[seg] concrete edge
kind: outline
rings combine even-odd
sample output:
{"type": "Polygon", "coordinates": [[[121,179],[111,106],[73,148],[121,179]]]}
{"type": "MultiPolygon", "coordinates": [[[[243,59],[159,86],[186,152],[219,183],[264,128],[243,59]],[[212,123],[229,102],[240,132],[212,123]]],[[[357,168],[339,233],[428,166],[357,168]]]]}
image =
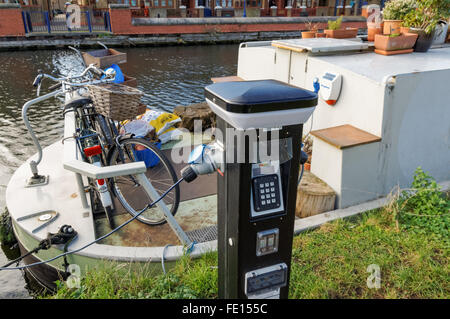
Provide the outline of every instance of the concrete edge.
{"type": "Polygon", "coordinates": [[[3,9],[20,9],[21,7],[22,6],[18,3],[0,3],[0,10],[3,9]]]}
{"type": "MultiPolygon", "coordinates": [[[[308,22],[319,23],[326,23],[330,20],[335,20],[339,17],[331,16],[320,16],[316,17],[220,17],[198,18],[132,18],[132,26],[172,25],[218,25],[241,24],[303,24],[308,22]]],[[[349,17],[344,17],[343,22],[366,22],[366,18],[358,16],[347,16],[349,17]]]]}
{"type": "Polygon", "coordinates": [[[129,9],[129,5],[127,4],[114,3],[110,3],[108,6],[108,8],[113,9],[129,9]]]}

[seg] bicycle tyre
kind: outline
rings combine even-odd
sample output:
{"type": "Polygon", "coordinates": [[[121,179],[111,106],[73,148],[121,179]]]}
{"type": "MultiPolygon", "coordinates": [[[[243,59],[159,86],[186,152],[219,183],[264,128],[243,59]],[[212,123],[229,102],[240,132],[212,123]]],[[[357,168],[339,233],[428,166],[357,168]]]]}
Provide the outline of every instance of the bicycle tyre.
{"type": "MultiPolygon", "coordinates": [[[[124,157],[131,162],[141,161],[138,159],[129,157],[136,157],[133,151],[136,145],[142,146],[151,151],[159,160],[158,167],[165,169],[166,173],[161,180],[154,178],[159,175],[154,171],[155,167],[147,167],[146,176],[155,188],[159,195],[163,193],[178,180],[174,168],[167,158],[160,150],[147,140],[140,138],[128,138],[120,141],[121,148],[127,150],[127,147],[130,147],[131,152],[123,152],[124,157]],[[153,175],[153,178],[149,178],[149,175],[153,175]]],[[[115,195],[124,208],[130,215],[134,216],[142,209],[154,200],[149,198],[147,194],[140,185],[138,185],[136,179],[132,176],[119,176],[111,179],[112,188],[115,195]],[[140,188],[139,195],[127,199],[124,193],[130,190],[130,186],[133,192],[137,192],[136,188],[140,188]],[[133,181],[136,184],[132,186],[133,181]]],[[[165,215],[156,207],[153,207],[136,218],[144,224],[153,225],[161,225],[166,223],[165,215]]],[[[169,208],[172,215],[176,215],[180,200],[180,190],[178,184],[166,197],[164,201],[169,208]]],[[[120,157],[119,148],[116,146],[113,147],[108,155],[108,166],[119,164],[123,163],[120,157]]]]}

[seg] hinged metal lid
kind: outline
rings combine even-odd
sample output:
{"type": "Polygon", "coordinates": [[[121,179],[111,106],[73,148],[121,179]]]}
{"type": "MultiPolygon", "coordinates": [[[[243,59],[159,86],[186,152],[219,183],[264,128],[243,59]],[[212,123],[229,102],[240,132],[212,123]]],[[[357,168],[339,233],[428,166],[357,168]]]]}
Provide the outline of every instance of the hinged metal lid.
{"type": "Polygon", "coordinates": [[[205,88],[205,98],[218,106],[228,112],[237,113],[254,113],[278,111],[312,107],[317,106],[317,94],[313,92],[293,86],[274,80],[258,80],[256,81],[245,81],[217,83],[210,85],[205,88]]]}

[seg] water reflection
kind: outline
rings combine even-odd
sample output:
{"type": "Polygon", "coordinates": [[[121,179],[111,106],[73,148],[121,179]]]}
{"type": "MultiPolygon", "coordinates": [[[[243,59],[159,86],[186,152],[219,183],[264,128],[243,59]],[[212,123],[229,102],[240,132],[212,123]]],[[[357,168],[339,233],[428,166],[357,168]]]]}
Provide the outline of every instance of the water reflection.
{"type": "MultiPolygon", "coordinates": [[[[144,102],[153,108],[171,112],[175,106],[201,102],[203,98],[203,87],[211,83],[210,77],[236,75],[236,70],[238,49],[238,45],[218,45],[216,46],[187,46],[119,49],[127,53],[128,61],[126,65],[121,65],[124,73],[137,78],[139,88],[145,92],[144,102]]],[[[0,52],[0,204],[3,208],[6,186],[11,176],[19,165],[36,152],[34,145],[29,138],[21,117],[21,108],[26,101],[35,97],[35,90],[32,86],[32,81],[39,70],[56,75],[78,74],[82,69],[82,64],[77,55],[70,50],[0,52]]],[[[29,119],[43,146],[47,146],[63,135],[63,121],[58,100],[50,100],[32,107],[29,111],[29,119]]],[[[16,298],[28,296],[27,285],[19,271],[0,272],[0,298],[16,298]]],[[[0,252],[0,266],[7,262],[6,256],[0,252]]]]}

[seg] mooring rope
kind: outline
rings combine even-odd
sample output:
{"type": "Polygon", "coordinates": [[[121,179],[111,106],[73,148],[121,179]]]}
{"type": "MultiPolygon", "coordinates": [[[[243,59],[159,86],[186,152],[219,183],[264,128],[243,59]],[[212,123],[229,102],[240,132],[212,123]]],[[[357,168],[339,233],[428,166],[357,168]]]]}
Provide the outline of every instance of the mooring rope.
{"type": "Polygon", "coordinates": [[[137,218],[148,209],[155,205],[161,200],[174,188],[185,179],[181,178],[166,191],[156,200],[154,202],[149,204],[143,209],[131,218],[125,222],[108,233],[81,247],[72,251],[68,251],[47,260],[38,262],[32,263],[28,265],[13,267],[0,267],[0,271],[5,270],[21,270],[32,267],[48,263],[53,261],[57,259],[80,251],[108,237],[114,233],[127,225],[137,218]]]}

